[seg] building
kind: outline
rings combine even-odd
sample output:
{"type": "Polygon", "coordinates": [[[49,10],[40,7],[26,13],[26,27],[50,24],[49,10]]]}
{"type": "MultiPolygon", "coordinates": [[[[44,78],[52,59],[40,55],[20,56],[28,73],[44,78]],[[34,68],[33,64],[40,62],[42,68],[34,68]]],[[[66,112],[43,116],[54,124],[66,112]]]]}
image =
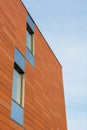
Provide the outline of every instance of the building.
{"type": "Polygon", "coordinates": [[[63,86],[62,71],[62,67],[50,48],[40,31],[28,12],[21,1],[19,0],[0,0],[0,130],[67,130],[66,119],[65,109],[64,96],[63,86]]]}

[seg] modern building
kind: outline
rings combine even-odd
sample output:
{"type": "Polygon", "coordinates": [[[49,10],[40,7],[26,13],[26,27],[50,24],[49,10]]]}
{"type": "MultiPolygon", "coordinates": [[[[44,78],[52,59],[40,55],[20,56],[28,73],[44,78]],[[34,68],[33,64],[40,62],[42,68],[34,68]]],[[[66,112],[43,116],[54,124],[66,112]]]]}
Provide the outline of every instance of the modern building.
{"type": "Polygon", "coordinates": [[[62,71],[62,67],[61,65],[50,48],[37,26],[28,12],[21,1],[22,0],[0,0],[0,130],[67,130],[64,96],[63,84],[62,71]]]}

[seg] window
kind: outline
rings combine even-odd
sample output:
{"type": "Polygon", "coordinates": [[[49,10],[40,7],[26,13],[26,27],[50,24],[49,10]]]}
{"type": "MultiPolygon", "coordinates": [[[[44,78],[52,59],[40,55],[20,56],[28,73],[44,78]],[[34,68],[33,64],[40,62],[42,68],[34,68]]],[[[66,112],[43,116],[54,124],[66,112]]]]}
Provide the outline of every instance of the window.
{"type": "Polygon", "coordinates": [[[24,74],[25,70],[25,59],[24,57],[16,47],[15,49],[14,62],[13,75],[13,79],[12,92],[12,96],[11,111],[11,119],[16,122],[20,125],[23,126],[24,124],[24,89],[25,85],[24,87],[25,79],[23,78],[25,78],[24,74]]]}
{"type": "Polygon", "coordinates": [[[12,99],[16,102],[21,106],[24,107],[24,75],[23,71],[19,68],[17,64],[15,63],[14,67],[13,76],[13,85],[12,89],[13,87],[12,92],[12,99]]]}
{"type": "Polygon", "coordinates": [[[33,52],[34,48],[33,38],[33,34],[28,25],[27,24],[26,37],[26,44],[27,48],[31,51],[32,55],[34,51],[33,52]]]}
{"type": "Polygon", "coordinates": [[[27,14],[27,18],[26,25],[27,25],[26,32],[26,58],[32,66],[33,68],[34,66],[34,24],[35,26],[34,22],[29,14],[27,14]]]}

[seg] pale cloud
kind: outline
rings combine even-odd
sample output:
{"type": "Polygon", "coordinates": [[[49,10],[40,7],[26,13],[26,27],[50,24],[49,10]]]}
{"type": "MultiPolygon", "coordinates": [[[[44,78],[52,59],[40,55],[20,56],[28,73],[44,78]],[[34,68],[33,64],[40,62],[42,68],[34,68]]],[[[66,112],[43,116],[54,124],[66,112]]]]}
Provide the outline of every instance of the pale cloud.
{"type": "MultiPolygon", "coordinates": [[[[70,121],[69,128],[67,129],[72,130],[76,130],[74,129],[79,130],[87,130],[87,119],[84,119],[84,120],[81,118],[74,119],[74,118],[70,121]]],[[[80,115],[81,115],[81,114],[80,113],[80,115]]]]}

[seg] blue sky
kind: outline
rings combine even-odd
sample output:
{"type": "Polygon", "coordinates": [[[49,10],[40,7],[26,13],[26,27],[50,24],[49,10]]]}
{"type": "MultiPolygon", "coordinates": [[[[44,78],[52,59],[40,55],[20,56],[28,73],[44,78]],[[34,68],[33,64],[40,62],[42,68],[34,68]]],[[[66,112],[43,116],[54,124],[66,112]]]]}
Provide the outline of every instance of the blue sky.
{"type": "Polygon", "coordinates": [[[47,41],[52,49],[54,53],[59,60],[63,67],[64,91],[65,91],[66,110],[67,112],[67,120],[68,130],[87,130],[87,0],[50,0],[22,0],[26,6],[29,12],[38,26],[47,41]]]}

